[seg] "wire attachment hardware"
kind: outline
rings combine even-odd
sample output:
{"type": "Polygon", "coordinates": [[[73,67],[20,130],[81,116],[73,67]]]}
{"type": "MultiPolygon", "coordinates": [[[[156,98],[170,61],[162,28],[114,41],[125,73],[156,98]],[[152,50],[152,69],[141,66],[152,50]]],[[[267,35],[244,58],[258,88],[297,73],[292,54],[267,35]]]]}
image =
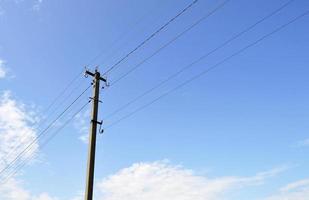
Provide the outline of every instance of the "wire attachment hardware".
{"type": "MultiPolygon", "coordinates": [[[[89,97],[89,98],[91,101],[95,101],[95,99],[93,97],[89,97]]],[[[99,103],[103,103],[103,101],[99,100],[98,101],[99,103]]]]}
{"type": "Polygon", "coordinates": [[[103,121],[102,119],[101,122],[98,124],[100,125],[99,129],[99,133],[102,134],[103,134],[104,130],[102,127],[103,121]]]}
{"type": "Polygon", "coordinates": [[[84,77],[87,78],[88,78],[87,70],[88,72],[87,66],[83,67],[85,68],[84,77]]]}
{"type": "Polygon", "coordinates": [[[106,88],[110,86],[110,84],[107,80],[107,77],[105,76],[102,78],[106,81],[103,82],[105,83],[104,86],[101,87],[101,89],[104,89],[106,86],[106,88]]]}
{"type": "Polygon", "coordinates": [[[99,128],[99,132],[101,135],[104,131],[103,127],[102,129],[103,120],[99,121],[97,121],[91,120],[92,123],[95,123],[101,126],[99,128]]]}
{"type": "Polygon", "coordinates": [[[105,82],[105,86],[108,87],[110,86],[110,82],[105,82]]]}

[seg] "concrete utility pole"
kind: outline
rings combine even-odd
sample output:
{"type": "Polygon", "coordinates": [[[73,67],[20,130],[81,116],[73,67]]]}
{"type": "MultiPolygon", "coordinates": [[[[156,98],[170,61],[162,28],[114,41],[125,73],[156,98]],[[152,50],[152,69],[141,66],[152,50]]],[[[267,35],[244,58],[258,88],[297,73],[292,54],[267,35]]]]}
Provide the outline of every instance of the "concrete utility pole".
{"type": "Polygon", "coordinates": [[[104,81],[106,84],[106,79],[102,78],[99,71],[96,69],[94,73],[90,72],[91,71],[86,70],[85,75],[89,75],[93,77],[93,95],[92,100],[93,104],[92,111],[92,115],[89,139],[88,161],[87,169],[86,182],[85,200],[92,200],[93,198],[93,187],[94,177],[95,155],[96,144],[97,124],[101,125],[103,121],[99,122],[97,120],[98,116],[99,100],[100,85],[100,81],[104,81]]]}

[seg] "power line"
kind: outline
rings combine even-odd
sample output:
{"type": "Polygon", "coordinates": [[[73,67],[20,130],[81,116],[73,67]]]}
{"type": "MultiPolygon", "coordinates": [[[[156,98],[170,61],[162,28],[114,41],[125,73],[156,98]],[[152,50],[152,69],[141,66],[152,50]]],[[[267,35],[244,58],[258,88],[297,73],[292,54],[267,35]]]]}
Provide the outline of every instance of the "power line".
{"type": "MultiPolygon", "coordinates": [[[[47,122],[49,118],[51,118],[53,114],[57,111],[64,102],[68,100],[68,99],[74,92],[75,91],[80,87],[83,82],[80,82],[63,100],[59,103],[57,107],[52,110],[47,116],[47,117],[42,120],[44,121],[39,122],[35,128],[35,129],[39,130],[40,128],[41,127],[47,122]]],[[[13,147],[9,153],[2,159],[5,160],[9,157],[19,148],[23,145],[23,143],[26,139],[26,137],[23,137],[20,142],[20,143],[13,147]]]]}
{"type": "MultiPolygon", "coordinates": [[[[84,72],[85,71],[83,67],[83,70],[76,75],[63,89],[52,101],[46,108],[43,112],[43,113],[47,113],[51,107],[53,107],[55,103],[59,100],[70,87],[84,72]]],[[[115,40],[114,40],[110,46],[110,47],[114,46],[117,42],[119,40],[129,33],[132,29],[133,28],[129,28],[129,31],[125,31],[121,34],[122,35],[115,40]]],[[[88,66],[90,65],[100,57],[102,56],[103,51],[101,51],[95,56],[91,59],[90,60],[86,66],[88,66]]],[[[148,14],[144,15],[136,21],[132,27],[134,27],[138,25],[145,17],[145,16],[149,14],[147,13],[148,14]]]]}
{"type": "MultiPolygon", "coordinates": [[[[83,70],[76,75],[63,89],[52,101],[47,107],[44,111],[45,114],[63,95],[70,87],[84,72],[85,71],[83,67],[83,70]]],[[[111,46],[110,47],[114,46],[117,42],[118,41],[126,35],[133,29],[131,28],[127,31],[122,32],[121,36],[120,36],[112,42],[111,46]]],[[[86,66],[90,67],[89,66],[100,57],[102,56],[103,51],[101,51],[95,56],[91,59],[90,60],[86,66]]],[[[133,27],[137,26],[148,14],[147,12],[146,15],[144,15],[138,20],[134,23],[133,27]]]]}
{"type": "Polygon", "coordinates": [[[81,87],[81,86],[84,82],[85,79],[82,79],[77,86],[72,89],[68,95],[66,95],[64,99],[60,102],[59,103],[57,107],[50,113],[49,112],[49,116],[46,117],[43,121],[43,123],[42,121],[38,127],[37,127],[38,129],[50,118],[60,107],[62,105],[68,100],[77,89],[81,87]]]}
{"type": "Polygon", "coordinates": [[[161,51],[167,47],[178,39],[186,33],[192,29],[206,19],[211,16],[215,13],[220,9],[224,7],[230,0],[225,0],[214,9],[213,10],[202,17],[195,22],[179,34],[177,35],[165,44],[162,46],[149,56],[136,65],[127,72],[110,84],[113,85],[114,85],[125,77],[127,76],[138,68],[148,60],[150,59],[156,55],[161,51]]]}
{"type": "Polygon", "coordinates": [[[209,68],[194,76],[188,80],[179,85],[164,93],[158,97],[146,104],[136,109],[132,112],[124,116],[118,120],[114,122],[105,128],[106,129],[110,128],[114,126],[127,118],[144,109],[156,102],[162,98],[175,91],[188,84],[196,79],[197,79],[211,71],[228,61],[234,57],[238,55],[257,44],[267,38],[276,33],[280,31],[286,27],[297,21],[303,17],[309,14],[309,11],[305,12],[286,23],[280,26],[274,30],[267,34],[259,38],[259,39],[237,51],[231,55],[225,58],[216,64],[209,68]]]}
{"type": "MultiPolygon", "coordinates": [[[[52,101],[46,108],[43,112],[44,113],[48,112],[51,107],[58,101],[70,87],[84,72],[85,71],[83,67],[83,70],[76,75],[63,89],[52,101]]],[[[132,28],[130,28],[129,31],[124,31],[118,38],[113,41],[110,47],[114,46],[117,42],[118,41],[126,35],[131,31],[132,31],[132,28]]],[[[102,56],[103,50],[96,55],[96,56],[91,59],[90,60],[86,66],[89,66],[100,57],[102,56]]],[[[136,21],[132,27],[134,27],[138,25],[149,13],[147,13],[144,15],[136,21]]]]}
{"type": "MultiPolygon", "coordinates": [[[[80,76],[83,72],[84,70],[81,71],[81,72],[76,75],[66,86],[52,101],[43,112],[44,113],[48,112],[55,104],[65,93],[70,87],[80,76]]],[[[66,99],[64,99],[43,121],[43,122],[40,123],[37,128],[41,127],[54,112],[63,104],[66,99]]],[[[11,152],[14,152],[22,143],[14,147],[14,148],[9,154],[8,153],[6,157],[10,156],[12,154],[11,152]]],[[[91,60],[90,61],[88,65],[93,62],[101,56],[102,55],[97,55],[91,60]]],[[[137,21],[134,26],[135,26],[140,23],[140,22],[144,17],[145,15],[137,21]]],[[[128,32],[124,32],[118,39],[125,36],[128,32]]],[[[68,95],[69,97],[77,87],[68,95]]],[[[115,44],[117,40],[116,39],[113,43],[113,45],[115,44]]],[[[7,170],[5,169],[3,169],[0,173],[1,174],[3,170],[7,170]]],[[[44,129],[43,133],[45,131],[44,129]]],[[[147,14],[149,14],[148,12],[147,14]]]]}
{"type": "MultiPolygon", "coordinates": [[[[58,95],[50,104],[45,110],[46,113],[56,102],[68,89],[84,72],[85,71],[83,67],[83,70],[76,75],[64,88],[58,95]]],[[[149,16],[149,12],[148,12],[140,18],[130,27],[128,31],[125,31],[120,34],[120,36],[111,43],[110,48],[112,48],[117,42],[123,38],[129,33],[133,30],[132,27],[136,27],[148,14],[149,16]]],[[[103,51],[101,51],[95,56],[91,59],[90,60],[85,66],[89,66],[88,67],[92,64],[100,57],[103,55],[103,51]]],[[[150,10],[153,11],[153,10],[154,9],[150,10]]]]}
{"type": "Polygon", "coordinates": [[[152,34],[143,41],[132,50],[120,59],[108,69],[102,74],[105,75],[115,68],[122,62],[132,54],[144,45],[158,34],[163,30],[175,20],[183,14],[188,10],[195,4],[199,1],[198,0],[194,0],[193,2],[186,7],[180,12],[175,16],[172,18],[162,26],[158,29],[152,34]]]}
{"type": "MultiPolygon", "coordinates": [[[[233,36],[212,50],[207,53],[202,57],[194,62],[190,64],[185,66],[179,70],[175,73],[171,75],[167,78],[156,85],[130,101],[106,116],[105,120],[106,119],[109,118],[116,114],[141,98],[145,96],[153,91],[179,75],[180,74],[186,70],[190,69],[195,64],[201,60],[204,59],[229,44],[233,41],[240,37],[244,34],[251,30],[258,25],[271,17],[279,12],[290,4],[296,0],[290,0],[264,17],[259,20],[243,30],[233,36]]],[[[121,79],[116,79],[119,80],[121,79]]]]}
{"type": "MultiPolygon", "coordinates": [[[[52,101],[43,112],[46,113],[63,95],[76,80],[84,73],[84,69],[76,75],[63,89],[52,101]]],[[[129,30],[130,31],[126,31],[122,33],[120,37],[119,37],[115,40],[112,43],[111,47],[115,45],[115,43],[129,33],[132,29],[131,27],[129,30]]],[[[90,65],[101,56],[102,56],[102,51],[95,56],[95,57],[90,60],[86,66],[88,66],[90,65]]],[[[144,15],[135,22],[133,26],[134,27],[140,23],[149,13],[146,13],[146,15],[144,15]]],[[[189,7],[193,6],[191,5],[187,6],[189,7]]],[[[180,16],[182,14],[181,12],[180,16]]],[[[195,0],[197,1],[199,0],[195,0]]]]}
{"type": "MultiPolygon", "coordinates": [[[[48,112],[55,104],[65,93],[70,87],[80,76],[83,72],[85,70],[83,70],[75,76],[57,96],[53,100],[44,111],[44,113],[48,112]]],[[[43,122],[39,124],[38,128],[46,122],[46,121],[50,116],[52,114],[61,106],[66,99],[63,100],[52,112],[43,122]]],[[[8,168],[9,166],[8,166],[1,170],[0,174],[8,168]]],[[[99,56],[97,56],[95,57],[90,62],[90,63],[96,60],[99,56]]],[[[28,146],[28,147],[32,145],[35,141],[36,139],[33,141],[28,146]]],[[[18,158],[19,156],[18,154],[18,157],[13,160],[14,163],[18,158]]],[[[49,126],[47,129],[43,130],[42,134],[43,133],[47,130],[48,130],[49,126]]],[[[17,145],[17,146],[13,148],[16,149],[17,148],[21,145],[17,145]]],[[[138,22],[134,25],[136,25],[140,22],[138,22]]],[[[125,33],[121,36],[123,36],[127,33],[125,33]]],[[[69,96],[73,93],[72,91],[69,96]]],[[[11,155],[11,153],[7,154],[10,155],[11,155]]],[[[191,7],[192,5],[188,6],[191,7]]],[[[74,91],[76,89],[75,87],[74,91]]],[[[8,164],[10,165],[12,163],[8,164]]],[[[183,11],[184,12],[186,9],[183,11]]],[[[40,135],[39,136],[40,138],[40,135]]]]}
{"type": "MultiPolygon", "coordinates": [[[[55,103],[59,100],[70,87],[84,72],[85,71],[83,67],[83,70],[76,75],[63,89],[52,101],[43,112],[43,113],[47,113],[51,107],[53,107],[55,103]]],[[[110,47],[114,46],[117,41],[119,40],[129,33],[132,28],[130,28],[129,31],[126,31],[122,33],[120,37],[119,37],[115,40],[114,41],[110,47]]],[[[86,66],[88,66],[90,65],[101,56],[102,56],[102,51],[95,56],[95,57],[90,60],[86,66]]],[[[146,13],[146,15],[144,15],[135,22],[133,26],[134,27],[140,23],[149,13],[146,13]]],[[[59,108],[59,106],[55,109],[55,110],[59,108]]],[[[62,101],[63,102],[59,104],[61,104],[64,102],[62,101]]],[[[39,123],[41,124],[45,123],[43,122],[44,123],[39,123]]],[[[76,89],[75,87],[74,91],[76,89]]],[[[40,127],[39,125],[38,128],[40,127]]]]}
{"type": "MultiPolygon", "coordinates": [[[[135,27],[139,24],[149,15],[155,10],[159,7],[160,4],[157,4],[154,9],[153,7],[150,12],[147,12],[134,23],[132,24],[128,30],[122,32],[119,37],[116,38],[118,39],[113,40],[113,42],[109,45],[108,49],[111,49],[120,41],[127,35],[133,31],[135,27]]],[[[94,58],[90,60],[88,66],[92,64],[99,58],[104,55],[104,50],[103,50],[99,52],[94,58]]],[[[113,53],[117,52],[120,48],[118,48],[113,51],[111,51],[106,55],[105,53],[105,57],[108,59],[113,53]]]]}
{"type": "MultiPolygon", "coordinates": [[[[64,123],[46,140],[45,141],[45,142],[41,144],[41,148],[44,148],[55,136],[59,134],[61,130],[67,126],[84,108],[92,101],[90,100],[85,104],[76,112],[64,123]]],[[[11,178],[19,171],[28,163],[37,155],[35,154],[33,154],[33,155],[29,157],[22,161],[23,162],[13,168],[11,172],[0,184],[4,184],[11,178]]]]}
{"type": "Polygon", "coordinates": [[[63,112],[58,115],[46,128],[27,145],[26,148],[21,151],[6,167],[0,171],[0,175],[6,170],[9,168],[24,154],[29,151],[36,141],[41,137],[57,122],[68,110],[87,90],[92,86],[90,85],[71,103],[65,108],[63,112]]]}
{"type": "MultiPolygon", "coordinates": [[[[165,24],[158,30],[150,36],[133,50],[127,54],[131,54],[133,53],[139,48],[152,38],[161,31],[173,21],[185,12],[196,3],[197,3],[198,0],[195,0],[188,6],[184,9],[178,14],[168,22],[165,24]]],[[[76,75],[64,88],[52,101],[47,107],[44,111],[44,113],[48,111],[57,101],[69,88],[84,72],[84,69],[76,75]]],[[[129,33],[132,29],[129,29],[129,31],[123,32],[119,38],[113,41],[111,46],[115,45],[115,43],[129,33]]],[[[102,52],[100,52],[100,53],[90,60],[86,66],[88,66],[94,62],[96,60],[102,55],[102,52]]],[[[133,26],[133,27],[139,24],[140,22],[146,15],[143,15],[133,26]]],[[[118,64],[117,63],[114,65],[117,65],[120,64],[121,60],[118,64]]],[[[104,73],[107,73],[111,70],[108,70],[108,71],[104,73]]],[[[124,56],[126,57],[130,56],[128,55],[124,56]]],[[[116,67],[115,66],[111,66],[114,67],[116,67]]],[[[124,57],[123,60],[125,59],[124,57]]]]}
{"type": "Polygon", "coordinates": [[[44,130],[40,132],[38,136],[37,136],[27,145],[25,149],[24,149],[5,167],[0,171],[0,175],[9,168],[24,154],[29,151],[36,141],[46,133],[61,117],[74,105],[76,101],[82,97],[85,92],[92,86],[90,84],[82,93],[75,98],[73,102],[70,103],[64,110],[64,111],[59,114],[44,130]]]}
{"type": "Polygon", "coordinates": [[[84,70],[80,72],[63,88],[63,89],[52,101],[47,107],[44,111],[44,113],[48,112],[48,111],[57,101],[60,97],[64,95],[64,94],[77,79],[80,78],[81,75],[83,74],[84,70]]]}

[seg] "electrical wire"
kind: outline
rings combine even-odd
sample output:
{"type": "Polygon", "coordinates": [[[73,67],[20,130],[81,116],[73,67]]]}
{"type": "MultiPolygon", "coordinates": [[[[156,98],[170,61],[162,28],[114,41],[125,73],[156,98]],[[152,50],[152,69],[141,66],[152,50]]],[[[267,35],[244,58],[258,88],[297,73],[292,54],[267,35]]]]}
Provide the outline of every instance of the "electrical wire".
{"type": "Polygon", "coordinates": [[[103,75],[105,75],[109,73],[110,71],[114,69],[121,63],[131,55],[148,42],[163,30],[179,17],[192,7],[192,6],[198,2],[198,0],[195,0],[191,3],[175,16],[172,18],[162,26],[153,33],[138,45],[132,50],[124,56],[121,58],[114,64],[103,73],[103,75]]]}
{"type": "MultiPolygon", "coordinates": [[[[59,134],[61,130],[67,126],[84,108],[92,101],[90,100],[85,104],[76,112],[64,123],[46,140],[45,141],[45,142],[40,145],[41,149],[49,143],[53,138],[59,134]]],[[[11,173],[8,174],[8,176],[6,176],[0,184],[4,184],[11,178],[19,171],[28,163],[35,158],[36,154],[31,154],[33,155],[29,157],[22,161],[23,162],[16,166],[15,166],[11,172],[11,173]]]]}
{"type": "Polygon", "coordinates": [[[77,74],[63,89],[52,101],[47,107],[44,111],[44,113],[48,112],[49,109],[57,102],[59,98],[62,98],[60,97],[64,95],[64,94],[77,79],[80,78],[81,75],[83,74],[84,70],[83,70],[77,74]]]}
{"type": "MultiPolygon", "coordinates": [[[[49,113],[46,118],[43,119],[43,121],[39,122],[37,126],[33,129],[35,129],[39,130],[48,120],[48,119],[52,117],[56,110],[57,111],[63,103],[67,101],[70,96],[80,87],[83,82],[81,80],[80,83],[64,98],[58,105],[58,106],[49,113]]],[[[5,160],[13,154],[18,149],[21,147],[27,138],[25,137],[23,137],[20,142],[20,143],[13,147],[12,147],[11,151],[7,154],[6,155],[3,159],[4,160],[5,160]]]]}
{"type": "MultiPolygon", "coordinates": [[[[47,113],[55,104],[58,101],[80,76],[83,72],[85,70],[83,70],[75,76],[64,88],[52,101],[47,107],[44,111],[43,113],[47,113]]],[[[49,115],[35,128],[40,128],[55,111],[59,109],[66,99],[66,97],[49,115]]],[[[22,145],[22,141],[20,144],[14,147],[13,148],[13,149],[10,153],[5,156],[8,157],[12,154],[12,152],[13,152],[22,145]]],[[[94,62],[94,61],[100,57],[102,52],[101,52],[91,60],[90,61],[88,65],[89,65],[94,62]]],[[[135,26],[140,23],[144,16],[138,20],[135,24],[134,26],[135,26]]],[[[124,32],[118,39],[121,39],[121,37],[124,37],[127,33],[128,32],[124,32]]],[[[2,170],[1,169],[0,175],[5,169],[6,171],[7,167],[2,170]]],[[[115,44],[117,40],[115,40],[112,45],[114,45],[115,44]]],[[[73,91],[68,95],[69,97],[73,92],[73,91]]],[[[34,141],[30,143],[30,147],[31,145],[34,141]]],[[[45,131],[46,130],[42,131],[45,132],[45,131]]],[[[75,90],[77,87],[74,89],[75,90]]],[[[148,12],[147,14],[149,14],[148,12]]],[[[22,140],[23,142],[23,139],[22,140]]]]}
{"type": "Polygon", "coordinates": [[[177,35],[169,41],[163,45],[153,53],[151,55],[144,59],[132,68],[127,72],[111,83],[110,86],[114,85],[121,80],[127,76],[141,66],[147,61],[156,55],[164,49],[170,45],[186,33],[198,25],[203,21],[207,19],[215,13],[226,5],[230,0],[225,0],[214,9],[199,19],[183,31],[177,35]]]}
{"type": "MultiPolygon", "coordinates": [[[[194,1],[177,15],[164,25],[158,30],[154,33],[137,47],[128,54],[131,54],[139,48],[149,40],[157,34],[167,26],[173,21],[196,3],[197,3],[198,0],[196,0],[194,1]]],[[[65,87],[52,101],[47,107],[44,111],[45,114],[55,103],[56,103],[58,99],[62,97],[63,95],[76,80],[83,74],[84,70],[84,69],[76,75],[65,87]]],[[[86,66],[88,66],[90,65],[101,56],[102,56],[102,52],[100,52],[100,53],[90,60],[86,66]]],[[[129,31],[127,32],[123,32],[119,38],[115,40],[114,41],[111,46],[115,45],[115,43],[126,35],[129,31]]],[[[138,20],[133,26],[134,27],[140,23],[141,21],[146,15],[142,15],[144,16],[138,20]]],[[[129,55],[125,56],[128,57],[129,55]]],[[[133,29],[128,29],[131,30],[133,29]]]]}
{"type": "MultiPolygon", "coordinates": [[[[111,44],[107,49],[111,49],[124,38],[136,28],[138,24],[139,24],[146,18],[162,4],[158,4],[154,7],[156,8],[152,8],[151,11],[147,12],[140,17],[137,21],[130,26],[129,30],[123,31],[111,44]]],[[[99,52],[94,58],[90,60],[88,66],[94,63],[96,60],[104,55],[104,50],[103,50],[99,52]]],[[[105,54],[105,58],[107,59],[111,57],[115,52],[119,51],[120,47],[118,48],[117,48],[113,51],[109,51],[109,53],[107,54],[105,54]]],[[[127,41],[129,41],[128,39],[127,41]]]]}
{"type": "MultiPolygon", "coordinates": [[[[47,107],[44,111],[45,114],[57,101],[69,88],[84,72],[85,71],[83,67],[83,70],[76,75],[63,89],[52,101],[47,107]]],[[[114,46],[117,42],[118,41],[122,38],[126,36],[132,29],[132,27],[134,27],[138,25],[149,13],[147,13],[144,15],[135,22],[133,26],[127,31],[122,32],[122,33],[118,38],[113,41],[110,47],[110,48],[114,46]]],[[[89,66],[88,67],[100,57],[102,56],[103,52],[104,51],[101,51],[95,56],[91,59],[90,60],[85,66],[89,66]]]]}
{"type": "MultiPolygon", "coordinates": [[[[175,91],[188,84],[206,74],[211,71],[230,60],[231,59],[259,43],[265,39],[278,32],[297,21],[309,14],[309,11],[307,11],[299,15],[293,19],[282,25],[270,32],[264,35],[255,41],[244,47],[227,57],[222,60],[216,64],[196,75],[177,86],[166,92],[162,94],[158,97],[140,107],[136,109],[130,113],[117,120],[105,128],[105,130],[112,127],[135,114],[151,105],[169,94],[175,91]]],[[[197,61],[192,62],[197,64],[197,61]]],[[[196,60],[200,60],[202,59],[198,59],[196,60]]]]}
{"type": "MultiPolygon", "coordinates": [[[[84,71],[84,69],[76,75],[64,88],[52,101],[43,112],[44,113],[48,113],[48,112],[55,104],[67,91],[77,80],[83,73],[84,71]]],[[[35,128],[40,128],[55,111],[60,108],[60,107],[64,102],[67,99],[64,99],[48,116],[35,128]]],[[[16,149],[22,145],[22,141],[20,144],[12,148],[14,149],[10,152],[10,153],[6,155],[6,157],[10,156],[16,149]]],[[[92,60],[91,59],[88,65],[93,62],[100,57],[100,55],[96,55],[92,60]]],[[[8,166],[6,167],[0,171],[0,174],[8,168],[8,166]]],[[[123,33],[121,37],[125,36],[128,33],[123,33]]],[[[142,18],[134,25],[135,26],[139,23],[142,18]]],[[[30,145],[31,146],[35,141],[32,141],[30,145]]],[[[69,97],[73,92],[73,91],[68,95],[69,97]]],[[[45,132],[49,127],[46,129],[42,131],[45,132]]],[[[77,88],[77,87],[73,89],[76,90],[77,88]]],[[[114,43],[116,42],[115,40],[114,43]]],[[[18,159],[17,157],[16,159],[18,159]]]]}
{"type": "MultiPolygon", "coordinates": [[[[291,24],[295,22],[301,18],[309,14],[309,11],[306,11],[306,12],[298,16],[292,20],[285,24],[284,24],[273,31],[265,35],[254,42],[237,51],[231,55],[227,57],[213,66],[209,68],[201,73],[193,77],[187,81],[170,90],[169,91],[164,93],[152,101],[142,106],[125,116],[113,123],[107,127],[105,128],[109,128],[117,124],[123,120],[146,108],[160,99],[164,97],[187,84],[198,78],[199,78],[205,74],[216,68],[220,65],[223,64],[239,54],[253,46],[257,44],[268,37],[278,32],[286,27],[291,24]]],[[[75,117],[90,101],[87,104],[82,107],[82,109],[69,119],[70,120],[65,123],[65,125],[75,117]]],[[[196,64],[198,62],[204,58],[201,58],[197,60],[199,61],[194,61],[192,65],[196,64]]],[[[89,86],[82,94],[91,87],[89,86]]],[[[64,127],[64,126],[59,130],[58,128],[57,133],[64,127]]],[[[5,169],[0,172],[1,175],[1,173],[7,169],[5,169]]],[[[49,141],[54,137],[54,135],[52,138],[47,141],[49,141]]],[[[75,100],[74,102],[69,107],[74,104],[75,100]]],[[[18,157],[15,161],[18,160],[18,157]]],[[[49,105],[48,110],[50,106],[49,105]]],[[[65,90],[66,92],[66,87],[65,90]]]]}
{"type": "MultiPolygon", "coordinates": [[[[80,76],[84,73],[84,69],[76,75],[63,89],[52,101],[44,110],[43,113],[48,113],[48,112],[55,104],[65,93],[73,84],[73,83],[77,81],[80,76]]],[[[64,103],[67,98],[66,98],[60,103],[59,103],[57,107],[50,113],[48,115],[42,122],[39,122],[38,126],[35,128],[38,129],[43,125],[45,124],[48,118],[50,118],[53,113],[60,108],[60,106],[64,103]]],[[[102,52],[100,52],[100,53],[90,60],[86,66],[88,66],[90,65],[101,56],[102,52]]],[[[111,46],[114,46],[116,42],[129,33],[127,32],[123,32],[119,38],[113,42],[111,46]]],[[[22,146],[22,141],[21,143],[14,147],[13,148],[6,156],[7,157],[13,153],[21,144],[22,146]]],[[[134,27],[136,26],[144,19],[146,15],[142,15],[144,16],[140,18],[139,19],[133,26],[134,27]]],[[[70,95],[74,92],[72,91],[67,97],[72,96],[70,95]]],[[[23,141],[26,139],[24,138],[20,139],[23,141]]],[[[77,87],[72,90],[75,90],[79,87],[77,87]]],[[[147,15],[149,14],[148,12],[147,15]]],[[[131,30],[133,29],[128,29],[131,30]]]]}
{"type": "Polygon", "coordinates": [[[5,171],[14,165],[15,162],[22,156],[31,149],[31,145],[32,147],[36,141],[37,142],[39,138],[43,136],[61,117],[75,104],[78,99],[84,95],[84,93],[93,85],[89,85],[85,90],[74,99],[74,101],[69,104],[63,111],[43,130],[27,145],[13,160],[0,171],[0,175],[5,171]]]}
{"type": "MultiPolygon", "coordinates": [[[[43,112],[44,113],[48,112],[49,109],[56,103],[58,99],[60,99],[73,83],[84,73],[84,69],[76,75],[65,87],[52,101],[43,112]]],[[[111,46],[110,47],[114,46],[117,42],[118,41],[126,35],[133,29],[131,28],[130,27],[129,31],[122,32],[122,34],[117,39],[113,41],[111,46]]],[[[89,66],[100,57],[102,56],[102,52],[99,52],[95,57],[90,60],[86,66],[89,66]]],[[[134,23],[133,27],[137,26],[149,13],[147,13],[140,18],[134,23]]],[[[59,104],[63,104],[64,101],[61,101],[63,102],[59,104]]],[[[41,125],[38,127],[37,127],[38,129],[41,125]]],[[[75,87],[74,91],[76,89],[75,87]]],[[[59,108],[58,106],[57,109],[59,108]]],[[[43,124],[42,122],[41,124],[43,124]]],[[[72,95],[72,92],[71,93],[72,95]]]]}
{"type": "MultiPolygon", "coordinates": [[[[282,10],[296,0],[290,0],[284,4],[267,15],[263,17],[248,27],[233,36],[218,46],[207,53],[202,57],[195,62],[185,66],[159,83],[153,87],[149,89],[140,95],[136,97],[127,103],[123,105],[111,113],[106,116],[105,119],[107,119],[113,116],[121,111],[138,100],[155,90],[169,81],[175,78],[180,74],[189,69],[197,62],[201,60],[206,58],[217,51],[221,49],[232,42],[251,30],[261,23],[270,18],[282,10]]],[[[199,22],[202,18],[198,20],[199,22]]]]}

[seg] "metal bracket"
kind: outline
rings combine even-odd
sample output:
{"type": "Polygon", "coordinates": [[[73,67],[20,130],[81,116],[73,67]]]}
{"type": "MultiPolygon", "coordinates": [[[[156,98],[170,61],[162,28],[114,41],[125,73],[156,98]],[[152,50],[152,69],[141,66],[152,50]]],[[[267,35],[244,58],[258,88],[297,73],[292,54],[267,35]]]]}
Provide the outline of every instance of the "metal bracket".
{"type": "Polygon", "coordinates": [[[95,121],[93,120],[90,122],[95,123],[96,123],[100,125],[99,129],[99,133],[102,134],[104,131],[103,127],[102,129],[103,120],[99,121],[95,121]]]}
{"type": "MultiPolygon", "coordinates": [[[[94,101],[94,98],[93,97],[89,97],[89,99],[94,101]]],[[[100,100],[98,100],[99,103],[104,103],[100,100]]]]}
{"type": "Polygon", "coordinates": [[[103,121],[104,120],[98,121],[91,120],[92,123],[96,123],[100,125],[102,125],[103,121]]]}

